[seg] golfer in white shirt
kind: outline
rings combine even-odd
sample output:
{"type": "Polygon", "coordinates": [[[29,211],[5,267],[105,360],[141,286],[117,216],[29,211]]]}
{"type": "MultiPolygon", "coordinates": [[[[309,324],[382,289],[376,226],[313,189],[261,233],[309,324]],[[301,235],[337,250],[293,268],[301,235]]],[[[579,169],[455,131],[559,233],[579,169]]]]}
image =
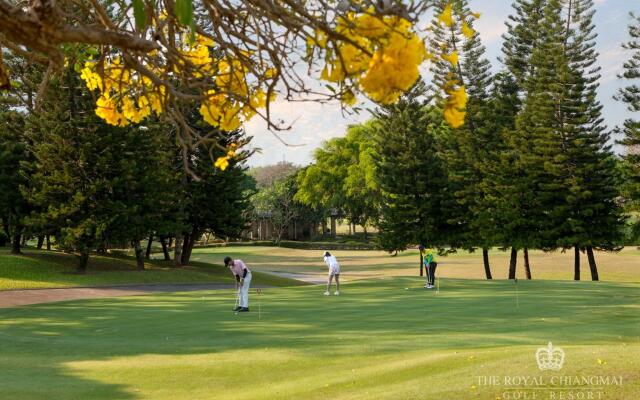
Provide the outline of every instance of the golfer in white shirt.
{"type": "Polygon", "coordinates": [[[328,278],[327,289],[324,294],[326,296],[330,295],[330,290],[333,276],[335,277],[336,285],[336,290],[334,295],[339,295],[339,288],[340,284],[339,282],[340,270],[340,266],[335,256],[332,256],[327,250],[324,254],[324,260],[327,265],[329,269],[329,274],[328,278]]]}

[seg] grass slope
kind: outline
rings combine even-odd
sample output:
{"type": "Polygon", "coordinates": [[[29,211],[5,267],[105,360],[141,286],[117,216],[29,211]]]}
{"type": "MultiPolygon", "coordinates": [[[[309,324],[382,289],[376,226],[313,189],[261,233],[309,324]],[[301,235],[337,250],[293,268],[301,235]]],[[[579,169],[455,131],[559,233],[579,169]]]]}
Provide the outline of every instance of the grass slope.
{"type": "MultiPolygon", "coordinates": [[[[177,283],[233,283],[234,279],[230,272],[223,267],[221,260],[212,260],[211,264],[203,262],[193,262],[189,267],[174,268],[168,263],[156,260],[145,263],[145,271],[137,271],[134,258],[127,257],[105,256],[91,255],[88,274],[75,274],[77,260],[75,256],[63,253],[32,250],[25,250],[23,255],[10,255],[8,249],[0,249],[0,290],[86,286],[130,284],[177,283]]],[[[277,286],[289,286],[302,284],[297,281],[257,272],[254,276],[254,284],[277,286]]]]}
{"type": "MultiPolygon", "coordinates": [[[[534,281],[518,283],[518,309],[513,282],[442,279],[440,294],[422,289],[419,278],[389,278],[372,281],[361,281],[345,285],[342,296],[322,297],[322,288],[312,286],[266,289],[261,298],[261,320],[255,295],[252,291],[252,312],[236,315],[230,312],[234,299],[233,291],[194,292],[68,302],[0,310],[0,390],[4,398],[25,400],[122,399],[407,399],[505,399],[502,388],[482,386],[477,376],[490,375],[546,376],[563,375],[614,375],[623,377],[623,386],[605,386],[601,399],[640,399],[640,285],[629,283],[534,281]],[[533,354],[550,341],[566,350],[566,360],[562,372],[539,372],[533,354]]],[[[549,398],[545,391],[538,391],[538,399],[549,398]]]]}

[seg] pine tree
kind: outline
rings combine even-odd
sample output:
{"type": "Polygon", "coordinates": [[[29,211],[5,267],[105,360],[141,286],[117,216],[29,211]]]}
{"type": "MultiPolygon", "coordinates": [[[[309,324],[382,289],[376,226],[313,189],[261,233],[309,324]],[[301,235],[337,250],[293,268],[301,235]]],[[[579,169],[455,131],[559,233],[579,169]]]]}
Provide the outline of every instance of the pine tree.
{"type": "Polygon", "coordinates": [[[508,233],[512,252],[509,273],[509,279],[515,279],[516,255],[518,249],[544,248],[552,250],[559,235],[557,228],[561,221],[564,204],[564,166],[566,157],[562,152],[562,124],[556,117],[558,107],[563,107],[562,100],[566,95],[565,88],[570,77],[568,63],[564,53],[563,41],[564,25],[560,14],[562,5],[556,0],[550,0],[546,5],[537,43],[533,50],[529,59],[530,74],[525,79],[523,92],[526,96],[523,103],[523,107],[516,120],[516,127],[510,142],[514,164],[512,171],[512,182],[502,193],[504,202],[502,209],[505,213],[506,223],[505,228],[508,233]]]}
{"type": "Polygon", "coordinates": [[[444,206],[449,202],[447,189],[448,181],[444,164],[437,150],[437,137],[445,133],[448,127],[441,117],[442,113],[437,107],[425,105],[420,99],[424,92],[424,86],[418,85],[395,105],[385,107],[378,112],[374,136],[376,147],[375,157],[378,183],[381,193],[381,206],[379,222],[379,238],[381,246],[388,251],[403,250],[412,244],[422,244],[441,248],[456,240],[453,234],[455,227],[448,222],[451,218],[449,207],[444,206]]]}
{"type": "Polygon", "coordinates": [[[42,112],[29,115],[28,124],[33,162],[29,164],[30,185],[22,191],[36,209],[29,223],[38,226],[55,226],[61,248],[79,253],[78,272],[86,272],[92,250],[103,249],[111,244],[134,243],[139,269],[144,267],[139,241],[163,223],[166,207],[172,197],[169,189],[173,178],[167,153],[162,151],[163,138],[150,129],[132,127],[122,128],[108,125],[95,115],[93,99],[73,71],[67,69],[61,79],[54,78],[46,94],[42,112]]]}
{"type": "Polygon", "coordinates": [[[18,188],[27,183],[23,171],[22,163],[28,160],[27,142],[24,132],[24,114],[14,110],[10,110],[7,106],[0,104],[0,217],[3,223],[4,233],[11,242],[11,254],[21,254],[21,241],[25,226],[24,219],[30,211],[30,206],[18,188]]]}
{"type": "MultiPolygon", "coordinates": [[[[486,231],[481,233],[482,223],[477,218],[482,209],[487,209],[483,181],[491,179],[485,172],[487,167],[497,155],[495,144],[497,135],[495,129],[488,129],[489,117],[488,101],[491,82],[490,63],[485,57],[485,49],[481,42],[479,33],[474,31],[472,20],[456,21],[449,27],[443,26],[437,19],[430,24],[434,35],[430,45],[432,53],[441,52],[448,54],[457,54],[460,60],[452,63],[441,60],[435,61],[432,67],[435,82],[442,86],[452,79],[464,85],[469,96],[466,109],[465,124],[457,129],[453,129],[448,137],[443,137],[441,149],[446,161],[450,184],[449,191],[454,194],[455,201],[450,206],[453,213],[452,223],[459,228],[460,236],[456,241],[471,251],[478,245],[482,248],[485,271],[487,279],[492,279],[488,257],[488,249],[494,245],[493,236],[486,236],[486,231]]],[[[451,3],[459,15],[467,15],[471,13],[467,0],[458,0],[451,3]]],[[[435,8],[435,13],[440,13],[450,1],[440,1],[435,8]]],[[[443,94],[440,89],[435,96],[441,101],[443,94]]]]}
{"type": "Polygon", "coordinates": [[[515,12],[514,14],[509,16],[506,23],[507,31],[503,36],[502,56],[501,60],[514,79],[519,89],[521,96],[526,89],[526,83],[533,71],[533,67],[530,62],[531,57],[540,40],[540,30],[542,21],[544,14],[544,10],[547,0],[515,0],[512,6],[515,12]]]}
{"type": "MultiPolygon", "coordinates": [[[[626,147],[626,153],[623,158],[624,183],[623,190],[628,212],[640,213],[640,121],[635,118],[630,118],[625,121],[621,130],[625,137],[619,142],[626,147]]],[[[632,23],[628,29],[631,40],[622,46],[626,49],[633,52],[631,56],[623,65],[624,71],[618,78],[628,81],[628,85],[618,91],[616,99],[625,103],[629,112],[636,113],[640,112],[640,86],[636,83],[640,76],[640,17],[631,13],[632,23]]],[[[633,227],[633,239],[640,238],[640,221],[636,221],[633,227]]]]}
{"type": "MultiPolygon", "coordinates": [[[[566,155],[565,174],[565,186],[567,190],[564,225],[559,227],[562,231],[558,244],[564,248],[574,247],[578,257],[578,248],[586,249],[592,280],[599,280],[593,249],[616,250],[621,239],[621,210],[615,200],[618,195],[615,159],[608,142],[610,138],[601,116],[602,107],[597,98],[597,93],[600,67],[596,67],[597,57],[593,20],[594,10],[593,0],[565,0],[563,6],[567,17],[564,46],[570,71],[567,92],[558,116],[563,127],[563,150],[566,155]]],[[[579,278],[579,261],[575,266],[576,278],[579,278]]]]}

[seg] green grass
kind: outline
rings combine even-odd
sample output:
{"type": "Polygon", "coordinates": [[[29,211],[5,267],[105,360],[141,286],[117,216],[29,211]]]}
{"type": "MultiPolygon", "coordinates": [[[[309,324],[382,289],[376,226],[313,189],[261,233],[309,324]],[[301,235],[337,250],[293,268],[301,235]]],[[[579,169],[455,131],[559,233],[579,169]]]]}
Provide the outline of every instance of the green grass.
{"type": "Polygon", "coordinates": [[[534,281],[518,283],[518,308],[514,283],[503,281],[441,279],[441,293],[421,289],[421,279],[405,277],[358,281],[344,286],[342,296],[322,297],[322,288],[312,286],[266,289],[261,298],[261,320],[255,295],[252,291],[252,312],[238,315],[229,312],[235,298],[231,290],[194,292],[67,302],[0,310],[0,390],[2,398],[23,400],[126,399],[482,399],[506,399],[501,388],[480,386],[478,376],[614,375],[623,377],[623,386],[605,387],[602,399],[640,399],[640,285],[633,283],[534,281]],[[533,354],[550,341],[566,350],[565,366],[560,372],[539,372],[533,354]]]}
{"type": "MultiPolygon", "coordinates": [[[[88,274],[75,274],[77,260],[75,256],[63,253],[32,250],[24,250],[24,255],[10,255],[8,249],[0,249],[0,290],[19,289],[50,288],[131,284],[175,283],[233,283],[234,279],[228,269],[224,268],[221,260],[213,260],[209,263],[195,261],[188,267],[172,268],[170,264],[159,260],[154,260],[145,264],[145,271],[137,271],[134,258],[119,256],[105,256],[91,255],[88,274]]],[[[297,281],[257,272],[254,276],[254,284],[277,286],[288,286],[302,284],[297,281]]]]}

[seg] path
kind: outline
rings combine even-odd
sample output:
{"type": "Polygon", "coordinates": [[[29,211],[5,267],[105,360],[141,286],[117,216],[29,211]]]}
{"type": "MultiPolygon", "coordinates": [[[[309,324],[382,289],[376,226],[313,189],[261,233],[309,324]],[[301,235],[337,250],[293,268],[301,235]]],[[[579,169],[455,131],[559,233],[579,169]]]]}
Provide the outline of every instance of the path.
{"type": "Polygon", "coordinates": [[[225,289],[231,289],[235,286],[231,284],[157,284],[153,285],[130,285],[99,287],[81,287],[65,288],[43,289],[32,289],[0,291],[0,308],[6,308],[34,304],[54,302],[70,300],[126,296],[144,295],[154,293],[225,289]]]}

